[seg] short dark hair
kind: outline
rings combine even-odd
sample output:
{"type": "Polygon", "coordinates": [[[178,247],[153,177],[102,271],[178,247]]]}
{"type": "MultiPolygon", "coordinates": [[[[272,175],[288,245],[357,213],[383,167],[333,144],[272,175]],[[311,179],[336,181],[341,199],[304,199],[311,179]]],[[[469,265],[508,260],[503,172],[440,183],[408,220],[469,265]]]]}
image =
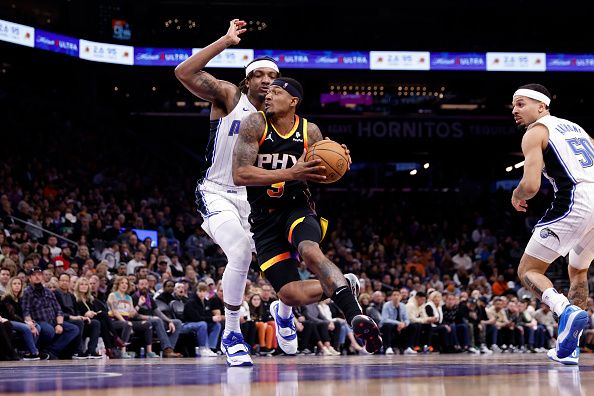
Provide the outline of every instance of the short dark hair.
{"type": "Polygon", "coordinates": [[[427,297],[426,293],[422,291],[420,291],[416,293],[415,296],[418,297],[427,297]]]}

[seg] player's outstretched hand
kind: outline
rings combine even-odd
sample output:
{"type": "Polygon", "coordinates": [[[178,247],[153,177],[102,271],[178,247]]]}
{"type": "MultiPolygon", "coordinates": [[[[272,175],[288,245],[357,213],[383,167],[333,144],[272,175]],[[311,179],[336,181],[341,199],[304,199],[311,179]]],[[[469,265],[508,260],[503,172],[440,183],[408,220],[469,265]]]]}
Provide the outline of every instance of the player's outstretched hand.
{"type": "Polygon", "coordinates": [[[246,32],[245,26],[248,24],[245,21],[237,19],[230,20],[230,25],[228,31],[226,35],[232,46],[233,45],[238,45],[241,40],[240,35],[246,32]]]}

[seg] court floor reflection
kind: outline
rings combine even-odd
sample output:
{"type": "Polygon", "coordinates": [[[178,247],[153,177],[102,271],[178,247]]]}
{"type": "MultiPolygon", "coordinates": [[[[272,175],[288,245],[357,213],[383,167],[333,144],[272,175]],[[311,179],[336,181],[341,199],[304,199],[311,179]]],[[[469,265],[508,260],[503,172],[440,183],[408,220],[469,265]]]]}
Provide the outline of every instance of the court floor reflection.
{"type": "Polygon", "coordinates": [[[0,363],[0,393],[33,395],[59,392],[64,395],[113,396],[128,395],[132,392],[140,392],[152,395],[194,395],[199,394],[233,396],[354,395],[358,396],[398,394],[419,395],[476,395],[509,396],[515,394],[562,395],[577,396],[586,394],[585,389],[594,389],[594,356],[583,355],[580,366],[568,367],[549,362],[543,355],[502,355],[496,356],[431,355],[415,357],[394,356],[340,357],[274,357],[257,359],[254,368],[226,368],[223,358],[207,360],[181,359],[177,360],[89,361],[61,361],[0,363]]]}

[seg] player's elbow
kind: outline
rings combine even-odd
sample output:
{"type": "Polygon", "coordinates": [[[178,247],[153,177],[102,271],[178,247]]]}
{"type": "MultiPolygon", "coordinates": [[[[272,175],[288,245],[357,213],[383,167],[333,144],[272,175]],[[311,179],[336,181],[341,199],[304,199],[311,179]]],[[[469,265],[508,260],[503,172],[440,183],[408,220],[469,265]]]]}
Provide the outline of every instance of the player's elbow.
{"type": "Polygon", "coordinates": [[[540,183],[539,181],[531,180],[527,180],[523,183],[522,187],[525,193],[531,196],[535,196],[538,192],[540,188],[540,183]]]}
{"type": "Polygon", "coordinates": [[[186,83],[190,81],[191,81],[193,74],[184,63],[180,63],[182,64],[177,65],[174,71],[174,73],[176,77],[180,82],[186,83]]]}
{"type": "Polygon", "coordinates": [[[184,68],[181,63],[175,68],[174,73],[175,75],[178,80],[183,81],[187,79],[187,76],[185,72],[184,73],[184,68]]]}

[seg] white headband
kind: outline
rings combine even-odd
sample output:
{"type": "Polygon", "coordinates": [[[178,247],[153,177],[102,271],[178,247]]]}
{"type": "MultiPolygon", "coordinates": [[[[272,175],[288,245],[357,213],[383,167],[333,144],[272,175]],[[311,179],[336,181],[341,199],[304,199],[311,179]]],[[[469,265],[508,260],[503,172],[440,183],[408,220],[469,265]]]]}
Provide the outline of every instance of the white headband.
{"type": "Polygon", "coordinates": [[[514,93],[513,97],[519,96],[523,96],[542,102],[549,107],[551,100],[549,97],[542,93],[534,90],[528,89],[519,89],[514,93]]]}
{"type": "Polygon", "coordinates": [[[277,64],[270,60],[265,59],[261,59],[253,62],[249,64],[246,68],[246,77],[254,70],[260,68],[270,68],[274,70],[278,73],[279,71],[277,64]]]}

